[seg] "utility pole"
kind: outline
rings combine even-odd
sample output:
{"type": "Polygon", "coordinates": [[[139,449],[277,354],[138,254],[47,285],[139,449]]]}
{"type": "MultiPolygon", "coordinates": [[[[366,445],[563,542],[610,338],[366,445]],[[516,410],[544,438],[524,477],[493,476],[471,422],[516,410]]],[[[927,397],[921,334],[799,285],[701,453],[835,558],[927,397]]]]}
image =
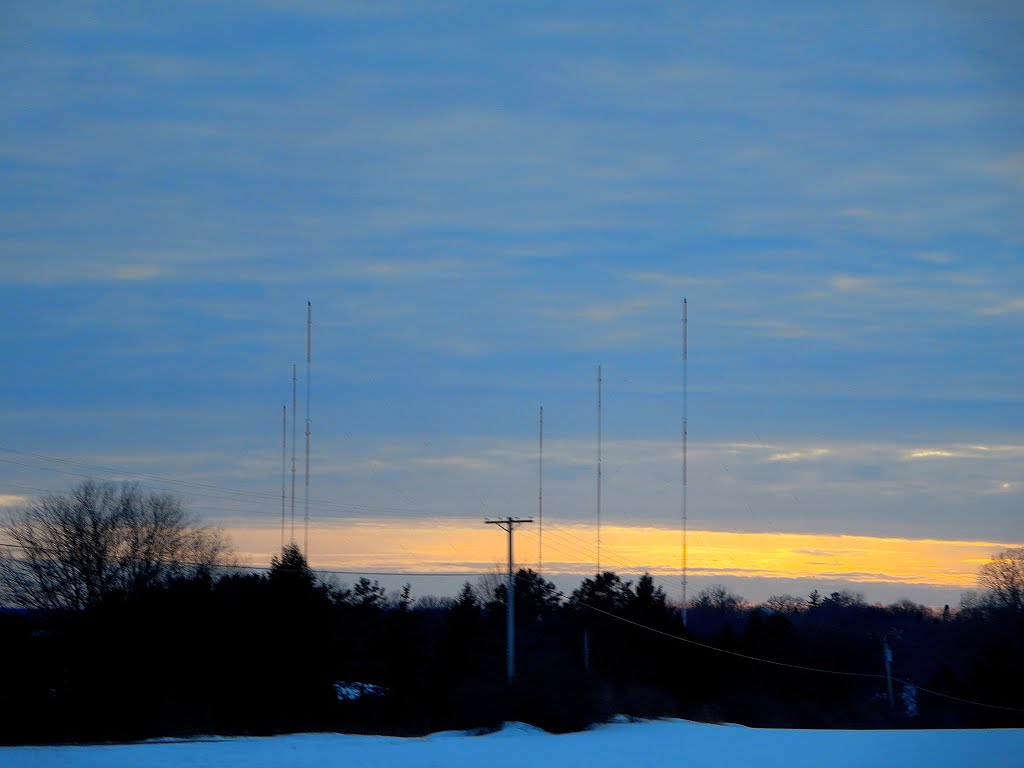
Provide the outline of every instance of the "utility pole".
{"type": "Polygon", "coordinates": [[[601,576],[601,501],[602,479],[602,454],[601,450],[602,430],[602,367],[598,364],[597,377],[597,466],[596,489],[597,513],[597,537],[596,576],[601,576]]]}
{"type": "Polygon", "coordinates": [[[684,296],[683,303],[683,407],[682,430],[682,585],[681,617],[683,626],[687,628],[687,571],[688,567],[687,556],[687,535],[688,523],[687,500],[687,450],[688,428],[687,407],[688,365],[687,340],[688,330],[687,300],[684,296]]]}
{"type": "Polygon", "coordinates": [[[516,525],[532,523],[533,519],[521,519],[508,517],[503,519],[491,520],[485,520],[485,524],[493,524],[497,525],[508,533],[508,573],[506,606],[507,604],[507,680],[510,686],[514,681],[515,675],[515,640],[514,617],[514,570],[513,547],[513,531],[516,525]]]}

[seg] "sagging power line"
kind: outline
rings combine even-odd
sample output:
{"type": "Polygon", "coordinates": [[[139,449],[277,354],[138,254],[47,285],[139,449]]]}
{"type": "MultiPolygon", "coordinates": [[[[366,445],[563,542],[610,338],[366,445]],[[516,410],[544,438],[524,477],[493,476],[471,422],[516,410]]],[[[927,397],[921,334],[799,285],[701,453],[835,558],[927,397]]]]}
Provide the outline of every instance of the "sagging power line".
{"type": "Polygon", "coordinates": [[[1024,708],[1010,707],[971,700],[932,690],[899,678],[884,674],[835,670],[777,661],[717,647],[667,632],[615,614],[584,602],[579,602],[581,606],[613,619],[685,644],[713,652],[758,663],[805,672],[862,678],[872,678],[914,687],[918,691],[924,692],[935,696],[970,705],[1024,714],[1024,708]]]}
{"type": "MultiPolygon", "coordinates": [[[[309,570],[323,574],[398,577],[479,577],[492,575],[492,571],[390,571],[341,569],[308,565],[309,570]]],[[[241,571],[256,571],[265,572],[274,569],[274,565],[233,564],[214,564],[168,559],[160,559],[155,562],[168,565],[203,568],[224,572],[241,571]]],[[[12,550],[25,550],[26,546],[0,542],[0,548],[12,550]]],[[[278,566],[278,569],[289,571],[298,571],[299,569],[278,566]]],[[[52,550],[38,549],[41,553],[52,553],[52,550]]]]}

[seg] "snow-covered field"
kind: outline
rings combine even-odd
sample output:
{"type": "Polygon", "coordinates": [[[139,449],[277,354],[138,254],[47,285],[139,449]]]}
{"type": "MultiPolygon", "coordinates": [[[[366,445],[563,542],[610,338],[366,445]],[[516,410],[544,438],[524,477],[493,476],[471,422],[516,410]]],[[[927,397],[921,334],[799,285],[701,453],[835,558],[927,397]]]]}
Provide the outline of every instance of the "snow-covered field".
{"type": "Polygon", "coordinates": [[[327,734],[304,734],[263,738],[220,738],[189,742],[152,742],[130,745],[0,748],[0,766],[7,768],[72,768],[124,766],[143,768],[217,767],[230,768],[281,768],[307,765],[323,768],[480,766],[518,768],[624,768],[646,766],[713,766],[717,768],[795,768],[801,766],[852,766],[868,768],[883,766],[973,766],[1020,768],[1024,763],[1024,729],[1000,730],[898,731],[822,731],[766,730],[669,720],[605,725],[583,733],[552,735],[522,724],[508,724],[502,731],[480,736],[451,732],[419,738],[404,738],[327,734]]]}

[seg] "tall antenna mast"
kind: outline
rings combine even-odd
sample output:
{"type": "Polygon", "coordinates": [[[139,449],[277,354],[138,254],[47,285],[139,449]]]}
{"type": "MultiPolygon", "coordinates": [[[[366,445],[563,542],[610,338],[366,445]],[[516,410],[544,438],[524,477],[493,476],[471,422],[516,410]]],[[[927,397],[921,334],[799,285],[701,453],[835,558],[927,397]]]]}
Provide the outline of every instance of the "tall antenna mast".
{"type": "Polygon", "coordinates": [[[687,298],[683,299],[683,409],[682,432],[682,615],[683,626],[687,627],[687,529],[688,525],[687,504],[687,450],[688,428],[687,412],[688,340],[688,325],[687,298]]]}
{"type": "Polygon", "coordinates": [[[543,406],[539,407],[539,448],[538,471],[538,507],[539,529],[538,574],[543,572],[543,503],[543,428],[544,424],[543,413],[543,406]]]}
{"type": "Polygon", "coordinates": [[[295,543],[295,497],[296,475],[296,451],[297,409],[296,404],[297,400],[296,396],[297,386],[297,367],[293,362],[292,391],[292,444],[291,467],[291,498],[290,502],[291,516],[291,535],[290,539],[291,543],[295,543]]]}
{"type": "Polygon", "coordinates": [[[304,499],[305,511],[305,522],[304,553],[308,564],[309,550],[309,525],[310,521],[309,510],[310,464],[310,443],[311,431],[310,408],[311,376],[311,330],[312,326],[311,315],[311,302],[307,300],[307,341],[306,358],[307,366],[306,389],[305,449],[305,495],[304,499]]]}
{"type": "Polygon", "coordinates": [[[602,404],[602,384],[601,365],[598,366],[597,387],[597,413],[598,417],[597,446],[597,563],[597,574],[600,575],[601,571],[600,559],[601,553],[601,507],[602,465],[601,442],[602,404]]]}
{"type": "Polygon", "coordinates": [[[281,548],[284,549],[285,543],[286,513],[286,443],[287,421],[287,406],[282,404],[282,443],[281,484],[281,548]]]}

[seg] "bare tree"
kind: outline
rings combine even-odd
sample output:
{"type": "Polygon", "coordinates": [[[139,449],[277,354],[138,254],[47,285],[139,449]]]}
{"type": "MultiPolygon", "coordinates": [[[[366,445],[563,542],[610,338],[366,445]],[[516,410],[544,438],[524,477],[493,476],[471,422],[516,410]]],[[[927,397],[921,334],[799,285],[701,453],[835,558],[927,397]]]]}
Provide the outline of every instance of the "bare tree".
{"type": "Polygon", "coordinates": [[[507,579],[507,574],[504,566],[496,564],[487,572],[477,577],[477,582],[472,591],[476,599],[483,604],[497,602],[497,596],[504,589],[507,579]]]}
{"type": "Polygon", "coordinates": [[[1024,548],[1011,548],[994,555],[990,561],[980,568],[978,580],[979,585],[987,590],[989,601],[997,607],[1007,609],[1018,614],[1024,612],[1024,548]]]}
{"type": "Polygon", "coordinates": [[[743,605],[744,599],[740,596],[729,591],[727,587],[721,584],[714,584],[700,590],[690,606],[696,609],[713,609],[721,613],[731,613],[736,611],[743,605]]]}
{"type": "Polygon", "coordinates": [[[785,593],[783,594],[773,594],[765,601],[764,606],[777,613],[786,615],[798,613],[804,608],[805,602],[803,598],[785,593]]]}
{"type": "Polygon", "coordinates": [[[65,493],[48,494],[11,513],[0,525],[0,531],[11,545],[0,551],[0,603],[38,609],[76,610],[95,605],[110,595],[135,591],[180,577],[192,576],[226,562],[229,551],[225,538],[219,531],[201,527],[172,494],[142,490],[136,485],[89,481],[65,493]]]}

